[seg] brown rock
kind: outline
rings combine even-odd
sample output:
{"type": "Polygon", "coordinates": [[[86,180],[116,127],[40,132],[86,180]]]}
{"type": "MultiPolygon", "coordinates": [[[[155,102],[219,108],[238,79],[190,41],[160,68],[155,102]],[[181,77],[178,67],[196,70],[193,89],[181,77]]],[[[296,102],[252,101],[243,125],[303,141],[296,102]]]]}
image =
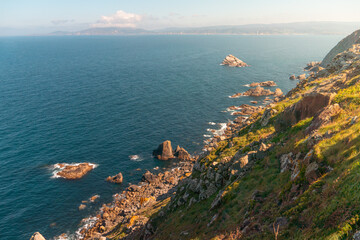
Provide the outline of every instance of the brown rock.
{"type": "Polygon", "coordinates": [[[78,208],[80,209],[78,210],[83,210],[87,207],[86,206],[85,204],[81,204],[81,206],[80,204],[78,208]]]}
{"type": "Polygon", "coordinates": [[[123,182],[123,176],[121,172],[120,173],[116,174],[118,175],[112,176],[107,177],[106,181],[119,184],[123,182]]]}
{"type": "Polygon", "coordinates": [[[31,240],[46,240],[39,232],[35,232],[30,239],[31,240]]]}
{"type": "Polygon", "coordinates": [[[305,176],[307,180],[308,180],[310,184],[311,183],[317,179],[318,178],[318,174],[317,172],[319,167],[317,163],[315,162],[313,162],[311,163],[307,166],[305,176]]]}
{"type": "Polygon", "coordinates": [[[95,195],[90,198],[90,202],[94,202],[96,199],[100,197],[99,195],[95,195]]]}
{"type": "Polygon", "coordinates": [[[334,104],[326,107],[320,112],[317,114],[316,115],[312,121],[310,126],[306,129],[306,133],[309,133],[316,129],[320,128],[319,127],[324,125],[330,122],[332,118],[333,117],[339,113],[340,113],[341,109],[339,105],[340,104],[334,104]]]}
{"type": "Polygon", "coordinates": [[[254,87],[259,86],[264,87],[264,86],[268,87],[277,86],[275,82],[273,81],[267,81],[263,82],[254,82],[250,84],[250,87],[254,87]]]}
{"type": "Polygon", "coordinates": [[[266,96],[275,94],[271,91],[272,90],[261,88],[263,87],[257,86],[256,88],[250,89],[242,94],[245,96],[266,96]]]}
{"type": "Polygon", "coordinates": [[[95,165],[94,164],[86,163],[81,163],[79,164],[58,164],[54,166],[61,166],[59,167],[63,169],[61,171],[57,173],[57,175],[63,178],[72,180],[81,178],[90,171],[95,168],[95,165]]]}
{"type": "Polygon", "coordinates": [[[296,76],[294,75],[292,75],[288,78],[291,80],[295,80],[296,78],[296,76]]]}
{"type": "Polygon", "coordinates": [[[222,65],[227,65],[233,67],[247,67],[248,65],[244,62],[241,60],[230,54],[231,55],[225,56],[227,57],[223,60],[222,65]]]}
{"type": "Polygon", "coordinates": [[[280,88],[276,88],[274,95],[278,97],[283,95],[283,93],[281,89],[280,88]]]}
{"type": "Polygon", "coordinates": [[[174,156],[178,158],[180,160],[190,160],[190,156],[191,157],[189,153],[183,148],[182,148],[179,146],[177,146],[174,156]]]}
{"type": "Polygon", "coordinates": [[[229,97],[232,98],[237,98],[243,95],[242,93],[237,93],[231,96],[229,97]]]}
{"type": "Polygon", "coordinates": [[[151,171],[147,171],[142,177],[142,181],[145,182],[151,183],[155,183],[159,181],[158,177],[150,172],[151,171]]]}
{"type": "Polygon", "coordinates": [[[160,147],[156,148],[158,149],[153,151],[153,155],[160,160],[165,160],[172,159],[174,158],[173,151],[171,144],[171,141],[167,140],[158,146],[160,147]]]}
{"type": "Polygon", "coordinates": [[[296,77],[298,80],[305,80],[306,78],[306,74],[303,74],[296,77]]]}

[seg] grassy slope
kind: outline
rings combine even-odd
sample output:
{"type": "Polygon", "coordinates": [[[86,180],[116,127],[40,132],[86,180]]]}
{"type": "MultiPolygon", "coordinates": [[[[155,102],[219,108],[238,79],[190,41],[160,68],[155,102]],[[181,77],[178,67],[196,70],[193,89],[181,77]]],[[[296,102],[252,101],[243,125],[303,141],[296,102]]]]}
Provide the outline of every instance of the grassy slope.
{"type": "Polygon", "coordinates": [[[210,155],[202,160],[208,164],[214,161],[220,161],[223,156],[233,156],[238,150],[248,151],[250,143],[268,136],[268,141],[275,144],[273,150],[264,158],[256,163],[252,170],[244,177],[235,181],[230,185],[226,187],[224,200],[218,209],[210,210],[210,206],[216,194],[210,198],[197,203],[188,208],[180,207],[161,218],[155,218],[154,223],[158,230],[155,235],[154,239],[216,239],[235,234],[237,228],[241,227],[245,220],[250,221],[247,232],[243,234],[241,239],[274,239],[274,235],[272,225],[277,217],[287,217],[289,222],[288,226],[280,229],[278,239],[345,239],[352,234],[358,226],[360,211],[360,122],[350,126],[349,117],[360,115],[360,76],[356,75],[350,79],[342,79],[345,84],[345,88],[337,93],[333,103],[339,103],[343,110],[331,123],[320,128],[318,133],[323,134],[330,131],[333,135],[329,138],[322,140],[314,146],[314,161],[318,162],[323,175],[311,184],[304,178],[306,166],[301,166],[300,176],[291,182],[290,172],[280,173],[280,164],[279,159],[282,154],[291,152],[295,153],[299,152],[306,153],[310,150],[306,143],[307,136],[304,131],[313,118],[303,120],[282,132],[276,132],[274,126],[275,119],[281,116],[280,112],[286,107],[298,101],[301,97],[293,97],[300,93],[309,92],[329,79],[321,78],[309,83],[305,81],[290,93],[290,97],[277,104],[274,108],[279,110],[279,114],[275,115],[266,127],[262,127],[256,122],[252,128],[248,127],[239,131],[239,136],[233,139],[234,145],[231,149],[226,141],[222,142],[210,155]],[[208,227],[212,217],[218,213],[217,219],[208,227]],[[252,194],[258,189],[258,197],[254,199],[252,194]],[[334,170],[328,172],[323,169],[329,166],[334,170]]]}

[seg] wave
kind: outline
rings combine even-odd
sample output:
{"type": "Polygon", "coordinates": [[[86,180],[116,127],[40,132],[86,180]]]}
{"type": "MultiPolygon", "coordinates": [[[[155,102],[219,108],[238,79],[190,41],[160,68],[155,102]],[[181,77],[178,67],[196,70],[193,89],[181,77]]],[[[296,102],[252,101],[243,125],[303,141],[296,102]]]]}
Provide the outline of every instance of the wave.
{"type": "Polygon", "coordinates": [[[210,122],[207,124],[212,125],[216,125],[216,123],[214,122],[210,122]]]}
{"type": "Polygon", "coordinates": [[[246,84],[242,86],[249,87],[250,87],[250,84],[246,84]]]}
{"type": "Polygon", "coordinates": [[[137,161],[138,162],[143,161],[143,158],[139,155],[129,155],[130,160],[133,161],[137,161]]]}
{"type": "Polygon", "coordinates": [[[84,236],[85,235],[80,232],[83,232],[84,229],[88,229],[92,228],[98,219],[97,217],[89,217],[84,219],[80,222],[82,222],[82,226],[75,232],[76,238],[77,239],[82,239],[84,236]]]}

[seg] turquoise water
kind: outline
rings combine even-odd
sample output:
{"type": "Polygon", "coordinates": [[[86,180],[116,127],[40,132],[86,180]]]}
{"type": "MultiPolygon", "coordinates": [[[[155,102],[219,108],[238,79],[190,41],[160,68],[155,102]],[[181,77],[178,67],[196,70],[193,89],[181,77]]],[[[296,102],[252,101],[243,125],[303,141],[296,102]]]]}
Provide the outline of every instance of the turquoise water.
{"type": "Polygon", "coordinates": [[[220,128],[219,124],[210,126],[208,122],[223,123],[234,118],[225,109],[232,105],[241,105],[257,98],[243,97],[231,100],[228,96],[249,89],[243,85],[253,82],[274,80],[285,93],[297,84],[288,79],[290,74],[300,74],[307,62],[321,59],[343,36],[144,36],[122,37],[12,37],[0,38],[0,225],[1,239],[28,239],[34,231],[39,231],[48,239],[65,232],[74,233],[82,219],[93,215],[104,202],[110,202],[113,194],[122,190],[130,183],[138,183],[143,172],[156,166],[165,167],[171,163],[154,160],[150,154],[163,140],[170,139],[174,147],[179,144],[192,153],[200,152],[209,128],[220,128]],[[80,180],[72,181],[52,177],[51,165],[60,162],[72,163],[87,162],[98,164],[96,168],[80,180]],[[250,64],[249,68],[231,68],[219,65],[223,58],[230,53],[250,64]],[[122,171],[125,181],[121,186],[105,182],[104,178],[122,171]],[[100,199],[82,211],[77,210],[81,202],[96,194],[100,194],[100,199]],[[140,156],[139,161],[133,161],[128,157],[135,154],[140,156]]]}

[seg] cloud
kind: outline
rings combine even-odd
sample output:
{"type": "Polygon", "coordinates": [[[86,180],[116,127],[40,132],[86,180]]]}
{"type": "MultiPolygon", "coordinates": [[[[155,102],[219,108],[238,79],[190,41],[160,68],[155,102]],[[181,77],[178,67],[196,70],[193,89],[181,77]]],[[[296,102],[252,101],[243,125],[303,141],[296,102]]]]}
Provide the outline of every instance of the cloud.
{"type": "Polygon", "coordinates": [[[73,19],[69,20],[55,20],[51,21],[52,24],[57,25],[62,25],[70,23],[74,23],[76,21],[73,19]]]}
{"type": "Polygon", "coordinates": [[[92,27],[126,27],[135,28],[139,22],[140,23],[143,19],[143,16],[136,14],[132,13],[128,13],[124,11],[120,10],[118,10],[115,14],[108,16],[102,16],[100,20],[99,20],[94,24],[92,24],[92,27]]]}

